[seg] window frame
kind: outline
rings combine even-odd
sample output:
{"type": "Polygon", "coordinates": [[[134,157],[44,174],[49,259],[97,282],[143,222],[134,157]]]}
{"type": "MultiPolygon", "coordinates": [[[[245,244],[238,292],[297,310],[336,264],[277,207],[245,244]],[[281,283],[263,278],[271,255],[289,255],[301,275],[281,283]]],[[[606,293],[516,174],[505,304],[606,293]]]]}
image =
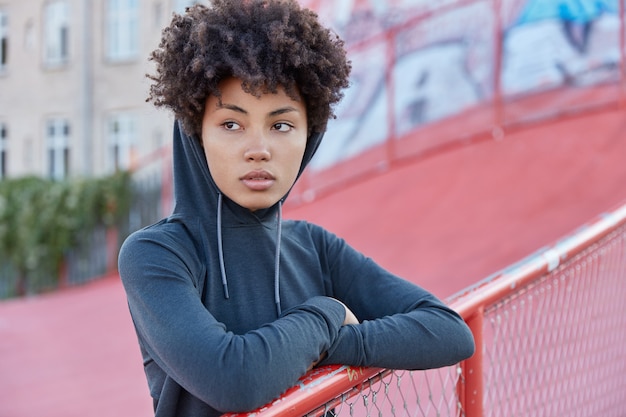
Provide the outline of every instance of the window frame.
{"type": "Polygon", "coordinates": [[[43,20],[44,18],[42,34],[43,36],[42,44],[43,62],[46,67],[57,67],[66,65],[69,61],[70,57],[70,6],[68,0],[54,0],[44,3],[43,20]]]}
{"type": "Polygon", "coordinates": [[[105,53],[106,60],[113,63],[131,61],[138,59],[140,52],[140,27],[139,12],[140,4],[138,0],[107,0],[104,2],[105,12],[105,38],[106,42],[105,53]]]}
{"type": "Polygon", "coordinates": [[[9,14],[4,8],[0,7],[0,73],[5,72],[8,66],[9,54],[9,14]]]}
{"type": "Polygon", "coordinates": [[[8,137],[9,139],[8,127],[5,122],[0,121],[0,180],[7,178],[8,172],[7,162],[8,160],[8,137]]]}
{"type": "Polygon", "coordinates": [[[111,173],[123,170],[127,170],[131,169],[134,162],[134,155],[137,138],[137,119],[134,113],[129,111],[114,112],[110,114],[107,121],[106,130],[107,164],[107,168],[111,173]]]}
{"type": "Polygon", "coordinates": [[[70,170],[70,142],[71,130],[69,120],[63,117],[51,117],[46,120],[45,128],[46,148],[46,171],[48,178],[55,180],[64,180],[69,176],[70,170]]]}

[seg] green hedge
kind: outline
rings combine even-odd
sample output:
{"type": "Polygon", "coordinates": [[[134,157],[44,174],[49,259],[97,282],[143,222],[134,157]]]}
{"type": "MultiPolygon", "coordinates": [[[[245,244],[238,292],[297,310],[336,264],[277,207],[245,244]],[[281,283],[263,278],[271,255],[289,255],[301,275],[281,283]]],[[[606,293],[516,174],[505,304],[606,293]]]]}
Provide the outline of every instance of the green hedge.
{"type": "Polygon", "coordinates": [[[103,225],[108,227],[116,225],[128,214],[131,192],[130,173],[120,172],[108,177],[54,181],[36,177],[25,177],[0,181],[0,262],[7,262],[17,273],[17,296],[28,292],[28,277],[45,275],[57,280],[59,271],[65,255],[76,246],[80,236],[91,231],[97,226],[103,225]]]}

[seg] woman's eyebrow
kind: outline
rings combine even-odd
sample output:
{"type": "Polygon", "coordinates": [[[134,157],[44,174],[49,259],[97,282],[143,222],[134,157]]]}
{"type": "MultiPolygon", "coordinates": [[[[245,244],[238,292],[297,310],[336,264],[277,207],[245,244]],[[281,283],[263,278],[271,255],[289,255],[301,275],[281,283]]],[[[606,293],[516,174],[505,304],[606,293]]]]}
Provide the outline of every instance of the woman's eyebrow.
{"type": "Polygon", "coordinates": [[[244,109],[236,105],[230,104],[221,103],[216,107],[221,108],[231,110],[236,112],[244,114],[248,114],[248,112],[244,109]]]}
{"type": "Polygon", "coordinates": [[[272,117],[280,115],[285,113],[292,112],[298,112],[298,111],[295,107],[287,106],[286,107],[280,108],[273,111],[269,113],[269,116],[272,117]]]}
{"type": "MultiPolygon", "coordinates": [[[[286,106],[272,111],[267,115],[270,117],[274,117],[283,114],[291,112],[299,112],[299,110],[294,107],[290,106],[286,106]]],[[[248,114],[248,111],[236,105],[226,103],[222,103],[217,106],[218,108],[231,110],[243,114],[248,114]]]]}

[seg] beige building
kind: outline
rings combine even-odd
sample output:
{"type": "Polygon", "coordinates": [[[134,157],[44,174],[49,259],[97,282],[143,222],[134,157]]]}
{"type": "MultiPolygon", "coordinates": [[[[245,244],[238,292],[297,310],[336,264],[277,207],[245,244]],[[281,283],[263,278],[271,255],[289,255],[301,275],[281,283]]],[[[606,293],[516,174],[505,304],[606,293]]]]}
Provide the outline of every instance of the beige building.
{"type": "Polygon", "coordinates": [[[150,71],[149,54],[158,45],[162,28],[167,25],[174,11],[181,11],[195,0],[0,0],[0,179],[33,174],[58,179],[77,176],[98,176],[130,167],[133,162],[168,143],[172,127],[172,119],[168,112],[156,109],[145,101],[150,84],[145,74],[150,71]]]}

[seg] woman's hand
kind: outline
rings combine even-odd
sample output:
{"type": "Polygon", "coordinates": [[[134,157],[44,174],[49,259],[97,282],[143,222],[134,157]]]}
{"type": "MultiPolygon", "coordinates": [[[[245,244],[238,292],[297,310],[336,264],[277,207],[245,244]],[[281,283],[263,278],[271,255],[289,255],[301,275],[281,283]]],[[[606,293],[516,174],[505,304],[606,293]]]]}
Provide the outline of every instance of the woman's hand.
{"type": "Polygon", "coordinates": [[[345,318],[343,324],[343,325],[354,324],[359,324],[360,322],[359,321],[352,311],[342,302],[338,300],[335,301],[337,301],[343,305],[345,310],[345,318]]]}
{"type": "Polygon", "coordinates": [[[352,311],[344,304],[346,315],[343,325],[353,324],[357,324],[361,323],[359,321],[352,311]]]}
{"type": "MultiPolygon", "coordinates": [[[[336,299],[334,299],[338,302],[344,307],[345,311],[345,317],[344,321],[342,325],[355,324],[359,324],[359,321],[352,311],[342,302],[336,299]]],[[[327,352],[323,352],[318,360],[312,363],[307,370],[307,372],[309,371],[322,361],[327,356],[327,352]]]]}

